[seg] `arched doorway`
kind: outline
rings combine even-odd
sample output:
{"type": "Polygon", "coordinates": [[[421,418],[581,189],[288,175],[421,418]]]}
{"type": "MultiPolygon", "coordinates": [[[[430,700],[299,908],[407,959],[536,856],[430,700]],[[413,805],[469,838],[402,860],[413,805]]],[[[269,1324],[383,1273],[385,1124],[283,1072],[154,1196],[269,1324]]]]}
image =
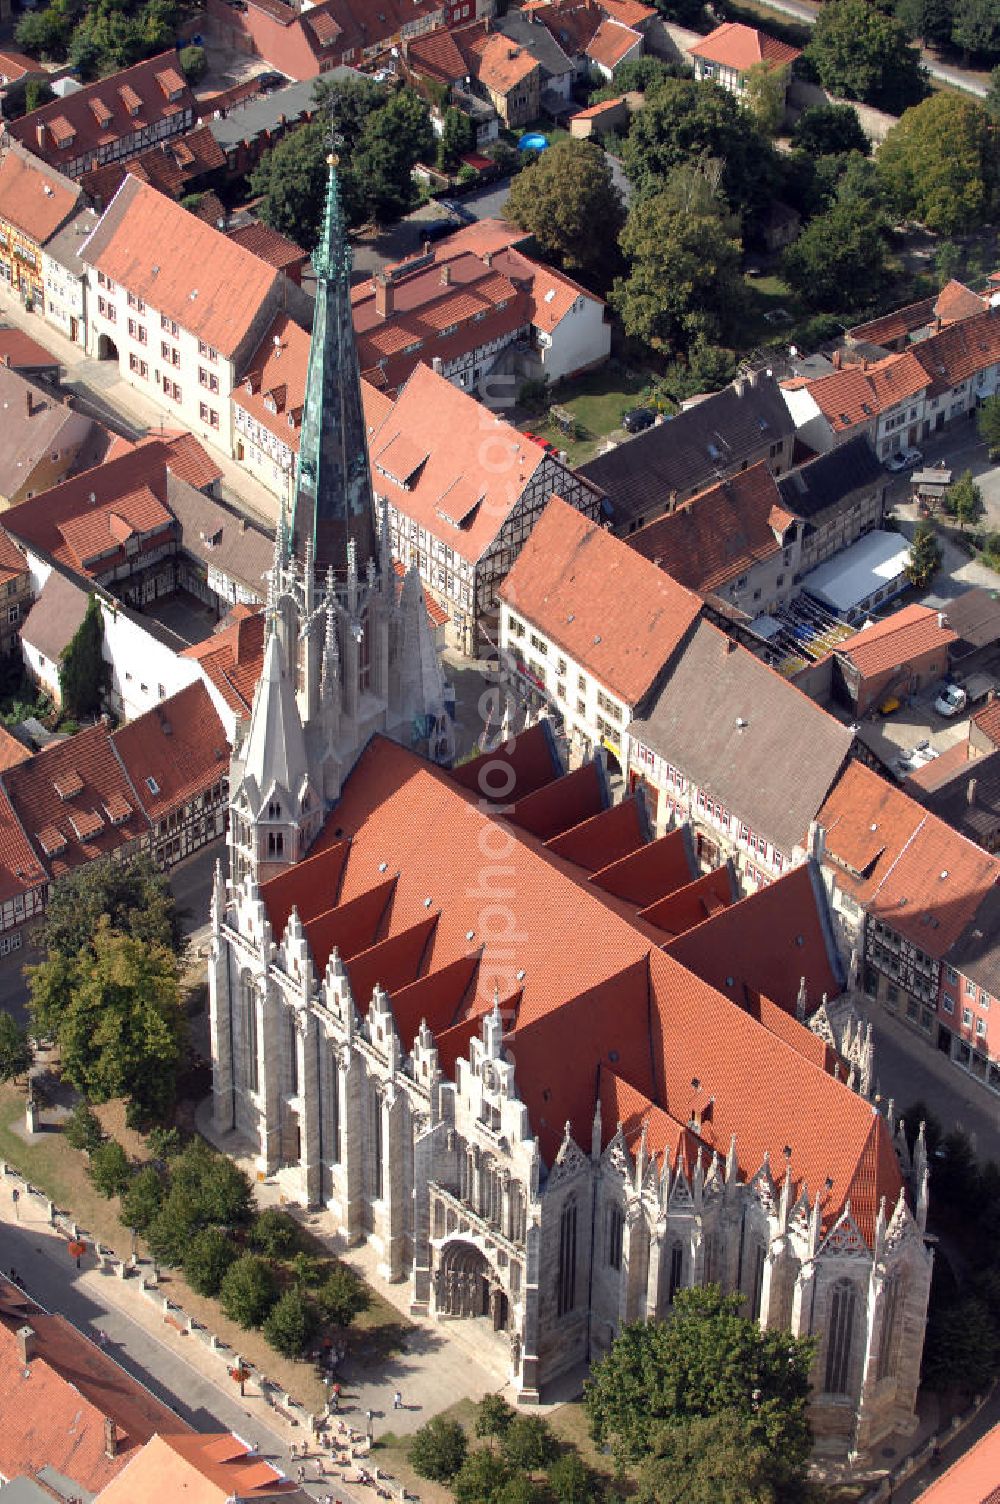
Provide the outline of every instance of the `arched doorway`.
{"type": "Polygon", "coordinates": [[[113,360],[117,362],[119,358],[118,348],[114,340],[105,333],[101,333],[98,339],[97,354],[98,360],[113,360]]]}
{"type": "Polygon", "coordinates": [[[508,1298],[485,1255],[471,1243],[459,1240],[451,1243],[443,1250],[440,1265],[435,1275],[437,1312],[442,1315],[466,1319],[487,1319],[495,1332],[507,1331],[511,1322],[508,1298]]]}

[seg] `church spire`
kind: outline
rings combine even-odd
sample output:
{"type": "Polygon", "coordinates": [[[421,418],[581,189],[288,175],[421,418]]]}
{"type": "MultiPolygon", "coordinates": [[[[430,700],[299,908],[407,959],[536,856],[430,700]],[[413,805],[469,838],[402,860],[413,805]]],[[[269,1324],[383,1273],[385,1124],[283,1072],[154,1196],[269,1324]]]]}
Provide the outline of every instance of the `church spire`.
{"type": "Polygon", "coordinates": [[[331,569],[342,580],[347,568],[347,543],[354,542],[360,568],[364,569],[370,557],[378,559],[366,433],[350,301],[351,250],[348,243],[336,167],[336,156],[329,156],[327,193],[319,242],[311,260],[316,274],[316,297],[300,441],[293,523],[293,543],[296,554],[303,558],[307,540],[311,540],[316,569],[331,569]]]}

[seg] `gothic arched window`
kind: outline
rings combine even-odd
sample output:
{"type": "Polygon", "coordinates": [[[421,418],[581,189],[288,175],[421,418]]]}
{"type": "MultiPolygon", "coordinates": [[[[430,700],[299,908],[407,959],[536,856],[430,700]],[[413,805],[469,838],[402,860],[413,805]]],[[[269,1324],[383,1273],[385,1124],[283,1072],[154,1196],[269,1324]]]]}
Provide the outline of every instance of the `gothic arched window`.
{"type": "Polygon", "coordinates": [[[370,1099],[370,1112],[372,1171],[372,1197],[379,1200],[383,1194],[383,1140],[382,1103],[378,1093],[373,1090],[370,1099]]]}
{"type": "Polygon", "coordinates": [[[703,1281],[705,1285],[718,1283],[718,1236],[714,1231],[710,1231],[705,1234],[704,1246],[703,1281]]]}
{"type": "Polygon", "coordinates": [[[250,978],[245,977],[242,984],[241,1015],[243,1082],[247,1089],[253,1092],[258,1091],[258,1039],[256,991],[250,978]]]}
{"type": "Polygon", "coordinates": [[[683,1247],[679,1240],[675,1240],[671,1247],[670,1256],[668,1291],[668,1304],[673,1304],[677,1291],[681,1288],[683,1275],[683,1247]]]}
{"type": "Polygon", "coordinates": [[[559,1253],[557,1295],[557,1314],[561,1316],[574,1310],[576,1297],[576,1254],[577,1232],[577,1210],[575,1201],[571,1200],[564,1206],[560,1220],[559,1253]]]}
{"type": "Polygon", "coordinates": [[[616,1270],[620,1270],[622,1265],[624,1224],[624,1216],[621,1206],[614,1205],[609,1209],[608,1230],[608,1264],[616,1270]]]}
{"type": "Polygon", "coordinates": [[[855,1285],[848,1279],[841,1279],[834,1284],[831,1294],[827,1339],[827,1347],[824,1388],[828,1394],[849,1394],[850,1370],[857,1300],[855,1285]]]}
{"type": "Polygon", "coordinates": [[[878,1348],[876,1378],[882,1380],[892,1375],[895,1364],[897,1336],[902,1307],[903,1285],[902,1275],[898,1272],[889,1279],[884,1288],[882,1322],[878,1348]]]}
{"type": "Polygon", "coordinates": [[[749,1267],[750,1283],[748,1294],[749,1304],[748,1314],[752,1320],[758,1321],[761,1313],[763,1282],[766,1254],[763,1242],[757,1239],[751,1246],[749,1267]]]}

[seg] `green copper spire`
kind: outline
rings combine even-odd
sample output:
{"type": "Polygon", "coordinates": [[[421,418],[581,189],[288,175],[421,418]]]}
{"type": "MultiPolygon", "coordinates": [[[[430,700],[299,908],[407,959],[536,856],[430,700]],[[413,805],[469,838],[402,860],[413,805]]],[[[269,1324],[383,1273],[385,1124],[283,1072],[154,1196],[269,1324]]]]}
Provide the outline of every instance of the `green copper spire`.
{"type": "Polygon", "coordinates": [[[343,576],[347,569],[348,542],[354,541],[358,568],[363,571],[369,558],[378,558],[365,424],[350,302],[351,250],[347,240],[335,156],[329,156],[327,194],[319,243],[312,258],[317,280],[315,306],[300,443],[292,530],[294,551],[304,559],[307,540],[312,540],[316,570],[343,576]]]}

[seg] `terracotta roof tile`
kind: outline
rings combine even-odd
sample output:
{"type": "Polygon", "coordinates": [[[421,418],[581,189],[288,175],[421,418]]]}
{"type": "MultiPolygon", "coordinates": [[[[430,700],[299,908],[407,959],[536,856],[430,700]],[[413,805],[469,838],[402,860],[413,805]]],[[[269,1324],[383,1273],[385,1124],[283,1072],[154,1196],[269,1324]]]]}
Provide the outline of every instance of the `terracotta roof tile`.
{"type": "Polygon", "coordinates": [[[864,679],[898,668],[929,652],[948,647],[958,640],[956,632],[947,627],[940,627],[938,610],[914,604],[906,607],[882,621],[866,627],[837,645],[836,655],[848,658],[864,679]]]}
{"type": "Polygon", "coordinates": [[[140,62],[129,68],[88,85],[62,99],[55,100],[16,121],[9,122],[9,129],[14,138],[57,166],[61,160],[81,156],[99,144],[132,135],[142,125],[153,128],[160,120],[170,118],[186,108],[194,117],[195,101],[186,83],[176,70],[176,53],[171,50],[140,62]],[[112,115],[110,122],[101,125],[90,107],[94,99],[102,100],[112,115]],[[55,146],[38,146],[38,127],[45,125],[56,142],[55,146]],[[58,150],[61,142],[66,142],[66,151],[58,150]],[[137,114],[130,114],[130,106],[137,107],[137,114]]]}
{"type": "Polygon", "coordinates": [[[951,325],[913,347],[913,356],[924,372],[928,393],[933,396],[959,385],[979,372],[1000,361],[1000,308],[993,307],[976,316],[951,325]]]}
{"type": "Polygon", "coordinates": [[[739,895],[732,870],[726,865],[696,878],[681,888],[658,899],[639,910],[639,917],[671,938],[681,935],[734,903],[739,895]]]}
{"type": "Polygon", "coordinates": [[[699,875],[688,830],[678,827],[630,854],[619,858],[593,873],[589,881],[608,893],[640,908],[646,907],[691,883],[699,875]]]}
{"type": "Polygon", "coordinates": [[[597,118],[603,114],[618,107],[623,101],[625,96],[622,95],[574,112],[571,119],[577,121],[597,118]]]}
{"type": "Polygon", "coordinates": [[[199,679],[114,733],[112,740],[134,788],[151,822],[204,792],[228,774],[230,751],[225,732],[204,682],[199,679]]]}
{"type": "Polygon", "coordinates": [[[991,700],[973,715],[972,720],[979,730],[998,747],[1000,747],[1000,699],[991,700]]]}
{"type": "Polygon", "coordinates": [[[172,1433],[153,1436],[120,1476],[101,1493],[101,1504],[152,1504],[153,1500],[165,1498],[190,1500],[192,1504],[224,1504],[229,1498],[247,1502],[256,1498],[269,1499],[299,1492],[297,1486],[265,1461],[248,1444],[230,1433],[172,1433]]]}
{"type": "Polygon", "coordinates": [[[276,285],[278,272],[271,266],[135,176],[128,175],[82,252],[85,261],[223,354],[232,358],[276,285]]]}
{"type": "Polygon", "coordinates": [[[1000,1504],[1000,1425],[994,1425],[988,1432],[960,1454],[955,1462],[942,1474],[933,1479],[919,1497],[919,1504],[1000,1504]]]}
{"type": "Polygon", "coordinates": [[[497,94],[506,95],[522,83],[541,67],[530,53],[510,41],[507,37],[493,33],[485,38],[475,48],[478,58],[477,77],[485,88],[497,94]]]}
{"type": "Polygon", "coordinates": [[[251,252],[262,260],[279,269],[286,270],[302,265],[308,258],[308,253],[289,238],[263,223],[255,222],[227,231],[228,238],[251,252]]]}
{"type": "Polygon", "coordinates": [[[249,717],[254,691],[262,670],[263,660],[264,614],[245,608],[237,608],[230,615],[229,623],[203,641],[184,650],[181,656],[197,660],[205,674],[216,687],[226,703],[238,718],[249,717]]]}
{"type": "Polygon", "coordinates": [[[801,55],[801,51],[758,29],[738,22],[725,22],[689,49],[691,54],[733,69],[738,72],[744,72],[763,62],[774,65],[789,64],[801,55]]]}
{"type": "Polygon", "coordinates": [[[587,46],[586,55],[592,61],[612,69],[628,55],[634,48],[642,44],[641,34],[615,20],[608,19],[603,21],[587,46]]]}
{"type": "MultiPolygon", "coordinates": [[[[19,145],[12,145],[6,150],[0,163],[0,216],[38,244],[43,245],[77,209],[81,189],[19,145]]],[[[17,122],[8,122],[8,128],[12,129],[17,122]]]]}
{"type": "Polygon", "coordinates": [[[752,566],[781,552],[785,532],[795,519],[784,509],[776,482],[764,461],[701,492],[668,513],[645,525],[629,536],[627,544],[689,589],[709,594],[721,590],[726,583],[746,572],[752,566]]]}
{"type": "Polygon", "coordinates": [[[59,358],[22,330],[13,327],[0,329],[0,363],[22,372],[60,366],[59,358]]]}
{"type": "Polygon", "coordinates": [[[805,383],[809,392],[834,432],[844,432],[853,427],[870,423],[881,413],[915,396],[928,387],[928,377],[924,365],[914,352],[906,351],[871,365],[850,365],[841,370],[805,383]]]}
{"type": "Polygon", "coordinates": [[[554,495],[541,515],[500,589],[500,598],[632,708],[637,704],[672,657],[700,614],[701,599],[638,552],[554,495]]]}
{"type": "Polygon", "coordinates": [[[593,873],[643,847],[648,839],[644,809],[635,798],[626,798],[608,808],[586,818],[546,841],[547,848],[558,855],[593,873]]]}
{"type": "Polygon", "coordinates": [[[197,438],[189,432],[181,432],[175,435],[167,435],[164,440],[168,452],[166,462],[168,471],[198,490],[208,487],[223,478],[223,471],[197,438]]]}
{"type": "Polygon", "coordinates": [[[308,363],[310,336],[284,314],[278,314],[266,331],[233,393],[233,402],[281,440],[293,454],[298,454],[308,363]]]}

